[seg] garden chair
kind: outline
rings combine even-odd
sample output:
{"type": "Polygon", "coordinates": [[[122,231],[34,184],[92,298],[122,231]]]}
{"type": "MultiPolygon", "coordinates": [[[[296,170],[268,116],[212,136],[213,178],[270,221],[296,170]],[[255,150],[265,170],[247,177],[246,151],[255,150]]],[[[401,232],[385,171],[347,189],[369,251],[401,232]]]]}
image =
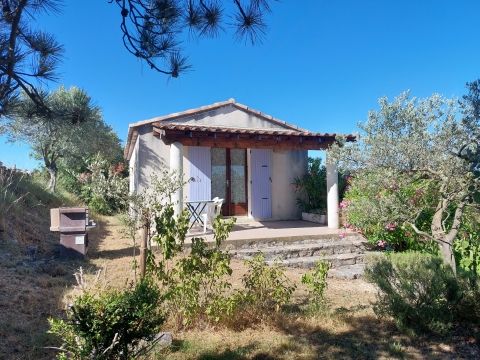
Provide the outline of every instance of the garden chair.
{"type": "Polygon", "coordinates": [[[224,199],[221,199],[217,197],[215,197],[212,202],[207,204],[206,208],[206,212],[202,215],[204,227],[204,233],[206,233],[207,229],[207,223],[209,223],[213,228],[213,222],[215,218],[221,214],[221,210],[223,203],[224,199]]]}

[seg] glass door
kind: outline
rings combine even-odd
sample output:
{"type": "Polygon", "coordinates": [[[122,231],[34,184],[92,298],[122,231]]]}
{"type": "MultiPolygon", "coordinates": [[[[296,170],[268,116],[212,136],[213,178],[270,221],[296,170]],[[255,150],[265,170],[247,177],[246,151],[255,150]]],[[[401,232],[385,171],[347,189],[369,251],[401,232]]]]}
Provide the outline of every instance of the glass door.
{"type": "Polygon", "coordinates": [[[240,215],[246,215],[248,211],[248,203],[247,199],[248,195],[247,186],[247,157],[246,149],[211,148],[211,164],[212,168],[211,179],[211,190],[212,198],[217,197],[224,199],[224,203],[222,213],[227,216],[240,215]]]}

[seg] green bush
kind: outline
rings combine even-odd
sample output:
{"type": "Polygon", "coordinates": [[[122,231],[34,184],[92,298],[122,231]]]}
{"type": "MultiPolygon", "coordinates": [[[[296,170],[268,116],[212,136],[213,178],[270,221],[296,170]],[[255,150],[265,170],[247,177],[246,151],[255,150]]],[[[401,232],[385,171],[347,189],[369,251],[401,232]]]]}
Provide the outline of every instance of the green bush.
{"type": "Polygon", "coordinates": [[[412,227],[404,222],[403,212],[408,211],[410,204],[414,203],[425,209],[419,213],[415,225],[421,230],[428,232],[433,214],[430,210],[430,191],[429,186],[421,181],[413,184],[407,176],[394,176],[386,169],[384,172],[362,172],[351,178],[344,199],[339,205],[345,218],[346,226],[361,232],[370,243],[382,250],[404,251],[409,250],[422,250],[435,253],[437,249],[436,245],[419,241],[419,237],[415,232],[412,227]]]}
{"type": "Polygon", "coordinates": [[[463,274],[473,279],[474,280],[480,278],[480,223],[479,221],[480,217],[478,212],[472,212],[468,213],[461,226],[458,238],[454,243],[454,247],[457,265],[463,274]]]}
{"type": "MultiPolygon", "coordinates": [[[[327,193],[326,170],[325,165],[321,165],[321,158],[314,158],[308,157],[308,168],[306,174],[301,177],[294,178],[295,191],[300,195],[297,199],[297,204],[301,211],[312,213],[320,213],[324,214],[326,211],[327,193]]],[[[345,191],[347,182],[345,174],[340,174],[339,179],[339,191],[340,199],[342,199],[345,191]]]]}
{"type": "Polygon", "coordinates": [[[462,291],[462,296],[461,300],[458,305],[458,308],[456,312],[459,322],[462,322],[464,324],[473,324],[477,327],[480,323],[480,279],[477,277],[467,276],[469,277],[460,277],[459,281],[462,291]]]}
{"type": "Polygon", "coordinates": [[[157,286],[150,281],[145,280],[132,287],[122,291],[111,290],[97,295],[87,292],[76,298],[73,305],[68,311],[66,320],[56,319],[49,319],[50,325],[50,333],[57,335],[63,341],[62,348],[64,352],[60,354],[58,358],[87,359],[133,359],[142,349],[138,347],[141,340],[149,341],[153,339],[164,321],[164,317],[160,310],[160,292],[157,286]]]}
{"type": "Polygon", "coordinates": [[[318,261],[312,271],[308,272],[302,276],[302,283],[307,287],[309,294],[309,309],[313,312],[317,312],[323,308],[325,303],[325,291],[327,287],[327,278],[328,272],[330,268],[330,264],[325,261],[318,261]]]}
{"type": "Polygon", "coordinates": [[[233,226],[235,219],[229,220],[223,220],[216,218],[213,224],[215,242],[212,247],[202,238],[192,238],[191,251],[186,257],[183,253],[185,236],[189,226],[189,215],[187,211],[175,220],[172,205],[165,205],[155,216],[157,235],[153,238],[161,250],[161,255],[159,259],[155,259],[155,253],[150,255],[149,268],[165,286],[165,302],[171,316],[176,320],[177,326],[182,327],[187,327],[202,321],[218,323],[231,312],[227,310],[233,306],[233,302],[228,300],[228,293],[231,285],[228,279],[232,272],[230,265],[230,255],[220,248],[222,241],[226,239],[233,226]]]}
{"type": "Polygon", "coordinates": [[[230,255],[216,248],[209,248],[207,243],[201,238],[193,238],[191,252],[188,256],[178,259],[177,263],[169,275],[167,297],[169,304],[169,308],[172,314],[176,319],[178,325],[184,326],[188,326],[195,322],[202,320],[209,320],[217,323],[222,317],[222,304],[227,291],[231,285],[227,278],[232,272],[230,265],[230,255]]]}
{"type": "Polygon", "coordinates": [[[379,288],[378,298],[374,308],[375,312],[380,316],[392,316],[399,328],[416,332],[431,332],[441,334],[447,333],[455,320],[457,307],[461,296],[459,285],[451,269],[443,263],[442,259],[436,256],[415,252],[393,253],[372,258],[367,265],[365,273],[367,280],[375,284],[379,288]]]}
{"type": "Polygon", "coordinates": [[[326,207],[326,171],[325,166],[321,166],[321,158],[308,158],[308,169],[306,174],[302,177],[295,178],[294,183],[296,190],[300,196],[297,200],[297,203],[300,209],[305,212],[325,211],[326,207]]]}
{"type": "Polygon", "coordinates": [[[80,184],[80,191],[79,195],[88,205],[93,210],[104,215],[110,215],[125,210],[127,205],[128,191],[128,179],[125,175],[125,166],[121,163],[114,166],[100,156],[96,156],[88,161],[88,171],[78,175],[78,180],[80,184]]]}
{"type": "Polygon", "coordinates": [[[244,298],[247,303],[261,313],[266,315],[273,311],[279,311],[281,307],[289,303],[296,286],[288,279],[283,270],[278,264],[268,265],[265,261],[264,255],[261,252],[249,260],[244,261],[248,269],[242,280],[245,288],[244,298]]]}

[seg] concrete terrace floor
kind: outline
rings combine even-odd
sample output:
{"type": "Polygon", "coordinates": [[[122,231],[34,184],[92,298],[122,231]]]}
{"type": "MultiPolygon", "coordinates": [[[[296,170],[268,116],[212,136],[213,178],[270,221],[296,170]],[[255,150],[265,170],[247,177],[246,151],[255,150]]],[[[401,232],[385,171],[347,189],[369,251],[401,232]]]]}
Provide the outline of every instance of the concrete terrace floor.
{"type": "MultiPolygon", "coordinates": [[[[226,242],[228,244],[240,244],[257,243],[275,241],[284,241],[286,242],[299,240],[320,239],[340,239],[341,234],[347,236],[355,235],[354,232],[343,229],[330,229],[326,226],[315,223],[300,220],[284,221],[255,221],[240,218],[235,225],[226,242]]],[[[213,241],[213,234],[211,229],[207,229],[207,233],[203,235],[203,228],[195,227],[190,230],[189,237],[198,236],[205,237],[207,241],[213,241]]]]}

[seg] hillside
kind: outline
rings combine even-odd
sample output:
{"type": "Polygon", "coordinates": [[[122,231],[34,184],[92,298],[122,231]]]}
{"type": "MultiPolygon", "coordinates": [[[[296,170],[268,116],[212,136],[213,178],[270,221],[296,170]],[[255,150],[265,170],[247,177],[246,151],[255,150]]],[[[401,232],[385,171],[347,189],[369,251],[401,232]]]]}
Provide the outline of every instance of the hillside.
{"type": "Polygon", "coordinates": [[[53,195],[44,189],[44,185],[39,177],[12,171],[1,167],[0,172],[0,204],[3,209],[8,208],[5,217],[5,231],[0,241],[0,350],[0,359],[29,359],[52,358],[52,352],[42,348],[49,343],[46,332],[48,317],[60,313],[62,306],[60,301],[66,288],[72,284],[74,269],[78,267],[77,262],[61,261],[57,258],[59,236],[49,231],[49,208],[76,204],[74,199],[66,194],[53,195]],[[20,199],[13,206],[9,206],[13,199],[20,199]]]}

